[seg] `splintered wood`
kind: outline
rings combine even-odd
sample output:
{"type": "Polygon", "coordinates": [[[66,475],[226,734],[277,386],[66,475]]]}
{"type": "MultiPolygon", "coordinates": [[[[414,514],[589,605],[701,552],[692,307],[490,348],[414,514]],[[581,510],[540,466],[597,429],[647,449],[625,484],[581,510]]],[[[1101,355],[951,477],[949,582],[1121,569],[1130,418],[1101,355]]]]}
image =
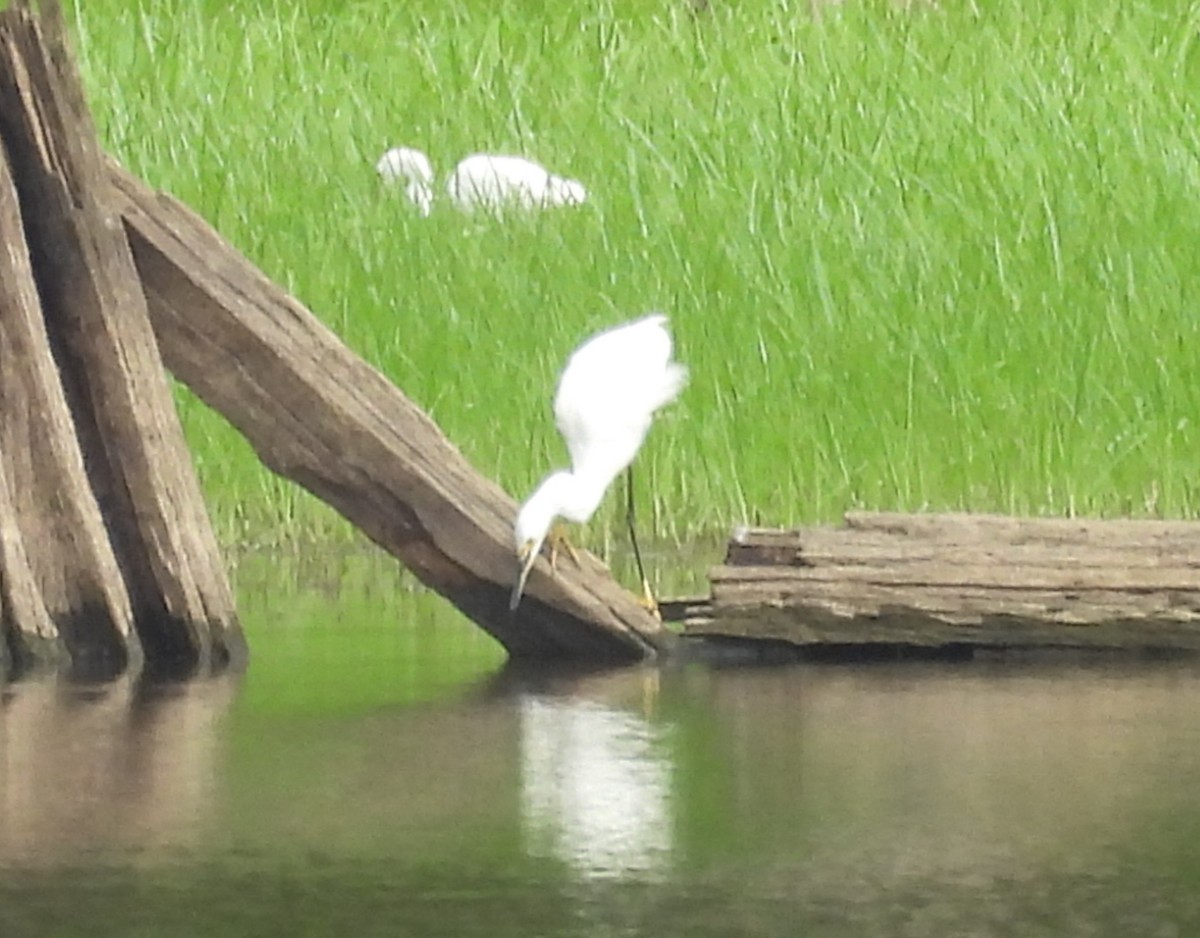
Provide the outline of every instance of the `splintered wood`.
{"type": "Polygon", "coordinates": [[[686,634],[788,642],[795,645],[859,645],[1114,648],[1154,650],[1200,649],[1200,523],[1140,520],[1019,519],[990,515],[850,513],[841,527],[814,527],[791,531],[746,530],[731,541],[725,564],[711,571],[712,600],[686,610],[686,634]]]}

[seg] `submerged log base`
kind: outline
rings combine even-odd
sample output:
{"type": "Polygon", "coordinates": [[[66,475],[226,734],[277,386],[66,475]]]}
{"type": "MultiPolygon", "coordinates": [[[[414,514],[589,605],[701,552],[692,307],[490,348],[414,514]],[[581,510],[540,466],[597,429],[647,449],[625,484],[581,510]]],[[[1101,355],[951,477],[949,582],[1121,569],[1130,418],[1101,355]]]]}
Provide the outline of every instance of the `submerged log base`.
{"type": "MultiPolygon", "coordinates": [[[[0,583],[0,679],[7,673],[26,667],[33,662],[45,662],[51,665],[67,665],[70,657],[57,626],[47,609],[33,571],[20,531],[16,525],[0,524],[0,570],[5,571],[0,583]]],[[[0,517],[15,517],[16,511],[4,458],[0,457],[0,517]]],[[[0,356],[4,346],[0,341],[0,356]]]]}
{"type": "Polygon", "coordinates": [[[1132,520],[1027,519],[965,514],[912,515],[856,512],[847,515],[843,528],[816,527],[790,531],[745,531],[731,541],[725,564],[711,571],[712,595],[708,603],[681,604],[668,611],[684,622],[686,635],[782,642],[797,646],[880,645],[922,647],[1103,648],[1155,651],[1200,650],[1200,523],[1132,520]]]}
{"type": "MultiPolygon", "coordinates": [[[[508,611],[508,595],[518,567],[511,534],[516,505],[499,487],[476,472],[436,425],[386,378],[354,354],[307,309],[268,280],[200,218],[175,199],[155,192],[115,165],[109,166],[163,359],[174,375],[242,432],[267,466],[323,499],[501,642],[513,656],[626,660],[653,656],[675,637],[613,581],[599,561],[581,552],[581,566],[563,562],[552,575],[545,560],[539,560],[517,613],[508,611]]],[[[413,310],[412,316],[441,315],[438,311],[413,310]]]]}
{"type": "Polygon", "coordinates": [[[112,211],[107,171],[68,50],[59,4],[43,2],[36,14],[28,0],[17,0],[0,14],[0,134],[8,153],[24,234],[14,233],[10,216],[4,236],[11,262],[36,278],[36,301],[21,283],[13,287],[23,310],[5,309],[8,352],[4,368],[17,367],[21,374],[5,377],[6,460],[28,459],[10,478],[25,545],[54,622],[78,621],[77,636],[63,634],[72,658],[96,654],[114,632],[134,654],[136,639],[128,627],[129,612],[150,666],[188,671],[213,669],[243,658],[244,645],[232,598],[158,353],[140,285],[119,216],[112,211]],[[93,508],[55,505],[60,490],[73,499],[81,477],[75,464],[85,465],[88,493],[77,500],[99,502],[105,530],[101,538],[93,528],[93,508]],[[111,627],[89,623],[93,609],[111,621],[111,627]],[[61,427],[64,391],[70,431],[61,427]],[[83,590],[59,608],[60,594],[83,590]],[[39,537],[48,530],[58,535],[43,547],[39,537]],[[68,446],[59,436],[68,432],[78,439],[68,446]]]}

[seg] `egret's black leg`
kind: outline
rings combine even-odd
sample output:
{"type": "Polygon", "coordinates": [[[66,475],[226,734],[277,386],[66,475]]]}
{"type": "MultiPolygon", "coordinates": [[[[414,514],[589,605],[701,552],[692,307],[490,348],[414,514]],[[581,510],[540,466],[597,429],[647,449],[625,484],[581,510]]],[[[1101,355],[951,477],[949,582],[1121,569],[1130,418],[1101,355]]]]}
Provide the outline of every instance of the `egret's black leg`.
{"type": "Polygon", "coordinates": [[[651,591],[636,536],[635,525],[635,506],[632,464],[626,471],[627,493],[627,506],[626,519],[637,568],[643,591],[643,603],[653,614],[658,615],[657,604],[651,591]]]}

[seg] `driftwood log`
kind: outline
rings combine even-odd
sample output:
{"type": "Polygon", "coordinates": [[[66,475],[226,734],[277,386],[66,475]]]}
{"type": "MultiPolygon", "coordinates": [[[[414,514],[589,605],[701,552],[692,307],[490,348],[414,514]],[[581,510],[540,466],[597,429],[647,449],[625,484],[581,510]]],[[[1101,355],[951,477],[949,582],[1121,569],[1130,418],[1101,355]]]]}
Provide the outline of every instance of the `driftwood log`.
{"type": "Polygon", "coordinates": [[[233,602],[156,346],[136,269],[112,200],[110,179],[67,47],[58,4],[46,3],[36,15],[28,2],[16,2],[0,13],[0,356],[0,554],[3,606],[0,640],[14,666],[50,659],[95,671],[119,671],[145,654],[148,665],[187,671],[206,670],[241,661],[244,645],[233,602]]]}
{"type": "Polygon", "coordinates": [[[991,515],[953,514],[913,515],[857,512],[848,514],[842,527],[813,527],[790,531],[748,530],[733,537],[724,564],[711,571],[711,600],[674,607],[689,636],[782,642],[801,647],[882,645],[923,647],[1064,648],[1113,648],[1137,650],[1200,650],[1200,522],[1143,520],[1018,519],[991,515]]]}
{"type": "MultiPolygon", "coordinates": [[[[620,587],[597,559],[581,551],[579,567],[565,559],[552,574],[545,558],[539,560],[517,613],[508,611],[508,597],[517,569],[511,531],[517,506],[503,490],[477,472],[431,420],[375,369],[352,352],[315,315],[273,283],[197,215],[169,195],[157,193],[114,164],[109,168],[163,358],[174,375],[243,433],[268,467],[323,499],[496,638],[513,656],[622,660],[650,657],[669,646],[675,637],[620,587]]],[[[414,309],[413,316],[438,314],[414,309]]]]}

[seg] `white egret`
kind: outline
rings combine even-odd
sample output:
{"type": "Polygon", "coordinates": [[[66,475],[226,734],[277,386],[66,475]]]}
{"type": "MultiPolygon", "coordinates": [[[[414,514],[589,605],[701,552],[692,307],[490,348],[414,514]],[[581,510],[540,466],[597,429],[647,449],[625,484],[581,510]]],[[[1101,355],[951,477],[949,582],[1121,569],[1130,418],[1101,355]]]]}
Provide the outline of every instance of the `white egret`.
{"type": "Polygon", "coordinates": [[[386,151],[376,164],[376,172],[388,183],[404,181],[406,195],[418,208],[422,216],[428,216],[432,210],[434,176],[431,163],[426,155],[419,150],[405,147],[396,147],[386,151]]]}
{"type": "MultiPolygon", "coordinates": [[[[587,200],[587,190],[581,182],[553,174],[540,164],[525,157],[476,153],[466,157],[459,162],[446,181],[446,193],[455,206],[466,212],[481,210],[496,212],[511,208],[530,210],[581,204],[587,200]]],[[[424,217],[430,214],[435,195],[434,174],[428,157],[419,150],[406,147],[388,149],[376,164],[376,170],[387,183],[405,183],[405,193],[424,217]]]]}
{"type": "Polygon", "coordinates": [[[540,164],[523,157],[485,154],[473,154],[460,161],[448,180],[447,192],[458,207],[465,211],[480,209],[498,211],[510,206],[526,210],[585,203],[588,193],[581,182],[555,175],[540,164]]]}
{"type": "MultiPolygon", "coordinates": [[[[647,434],[655,412],[677,397],[687,380],[687,367],[672,360],[672,342],[665,315],[657,313],[598,334],[587,340],[571,355],[561,375],[554,402],[555,421],[570,453],[571,469],[551,472],[521,507],[515,523],[515,541],[519,559],[519,573],[511,595],[510,608],[516,610],[528,575],[557,516],[580,523],[590,519],[615,476],[630,467],[647,434]]],[[[632,476],[628,480],[627,519],[646,604],[655,609],[634,532],[632,476]]]]}

